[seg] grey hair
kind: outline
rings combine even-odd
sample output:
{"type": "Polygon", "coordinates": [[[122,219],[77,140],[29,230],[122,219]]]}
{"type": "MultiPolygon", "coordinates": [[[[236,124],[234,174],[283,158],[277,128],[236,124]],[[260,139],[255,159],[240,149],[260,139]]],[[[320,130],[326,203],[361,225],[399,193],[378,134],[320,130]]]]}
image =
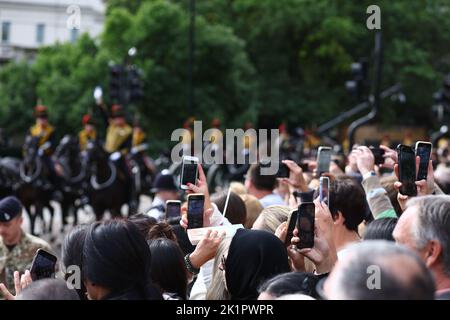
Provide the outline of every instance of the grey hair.
{"type": "Polygon", "coordinates": [[[446,195],[433,195],[414,198],[407,202],[407,208],[414,206],[419,206],[418,217],[414,224],[413,235],[417,248],[422,249],[426,246],[429,241],[433,240],[437,240],[442,247],[442,260],[444,273],[448,276],[450,276],[450,196],[446,195]]]}
{"type": "Polygon", "coordinates": [[[347,246],[345,255],[336,268],[334,277],[330,276],[334,281],[330,286],[331,290],[328,294],[332,293],[328,298],[332,299],[383,300],[388,299],[392,300],[401,299],[434,299],[435,284],[433,276],[424,263],[414,252],[403,246],[386,240],[368,240],[347,246]],[[369,288],[368,283],[372,267],[376,267],[380,273],[380,286],[377,290],[369,288]],[[405,273],[403,269],[407,266],[411,272],[405,273]],[[411,268],[412,264],[416,267],[411,268]]]}

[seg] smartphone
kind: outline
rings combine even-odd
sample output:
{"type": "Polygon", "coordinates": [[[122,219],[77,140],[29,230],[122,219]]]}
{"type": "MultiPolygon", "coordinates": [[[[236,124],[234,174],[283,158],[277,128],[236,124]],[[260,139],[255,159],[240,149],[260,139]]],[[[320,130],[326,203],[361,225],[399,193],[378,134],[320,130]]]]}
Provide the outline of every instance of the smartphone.
{"type": "Polygon", "coordinates": [[[188,229],[203,228],[203,224],[204,204],[205,198],[203,194],[189,194],[187,199],[188,199],[187,211],[188,225],[188,229]]]}
{"type": "Polygon", "coordinates": [[[417,189],[415,183],[416,179],[416,175],[415,154],[412,148],[409,146],[399,144],[397,147],[398,159],[399,180],[402,184],[400,191],[401,194],[409,196],[417,196],[417,189]]]}
{"type": "Polygon", "coordinates": [[[418,181],[427,179],[427,172],[432,150],[432,144],[429,142],[422,141],[418,141],[415,146],[415,155],[420,157],[420,161],[417,175],[417,179],[418,181]]]}
{"type": "Polygon", "coordinates": [[[46,278],[54,278],[56,271],[56,265],[57,257],[50,253],[42,249],[38,249],[33,259],[30,271],[31,276],[33,281],[34,281],[46,278]]]}
{"type": "Polygon", "coordinates": [[[317,173],[319,177],[322,173],[329,172],[330,165],[331,159],[331,148],[322,146],[318,148],[317,165],[317,173]]]}
{"type": "Polygon", "coordinates": [[[167,200],[166,203],[166,220],[173,218],[179,218],[181,215],[181,201],[177,200],[167,200]]]}
{"type": "Polygon", "coordinates": [[[315,217],[315,204],[311,202],[305,202],[300,205],[298,209],[297,224],[296,224],[300,240],[297,244],[297,248],[301,249],[306,248],[312,248],[314,245],[314,239],[315,217]]]}
{"type": "Polygon", "coordinates": [[[295,210],[292,210],[288,219],[287,225],[288,227],[285,240],[285,245],[288,246],[291,244],[291,240],[293,236],[293,232],[296,226],[298,213],[298,209],[293,209],[295,210]]]}
{"type": "Polygon", "coordinates": [[[330,181],[329,177],[325,177],[321,176],[319,180],[319,193],[320,201],[323,202],[329,207],[329,195],[330,181]]]}
{"type": "Polygon", "coordinates": [[[278,168],[277,177],[280,178],[289,178],[289,169],[287,165],[281,162],[280,161],[278,168]]]}
{"type": "Polygon", "coordinates": [[[299,165],[303,172],[308,172],[309,170],[309,164],[307,163],[300,163],[299,165]]]}
{"type": "Polygon", "coordinates": [[[180,180],[180,188],[185,190],[188,189],[187,183],[188,185],[188,183],[195,184],[196,184],[197,180],[198,172],[198,166],[199,160],[197,157],[189,156],[183,156],[182,160],[182,164],[180,180]]]}
{"type": "Polygon", "coordinates": [[[378,147],[376,147],[370,146],[369,148],[372,152],[374,156],[375,160],[375,165],[385,164],[384,163],[385,160],[383,156],[385,152],[385,150],[378,147]]]}

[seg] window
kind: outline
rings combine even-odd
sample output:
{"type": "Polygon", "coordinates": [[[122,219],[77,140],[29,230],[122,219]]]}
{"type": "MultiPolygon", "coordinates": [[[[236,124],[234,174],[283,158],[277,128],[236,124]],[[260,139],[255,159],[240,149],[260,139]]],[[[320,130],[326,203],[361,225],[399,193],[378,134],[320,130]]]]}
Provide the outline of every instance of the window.
{"type": "Polygon", "coordinates": [[[73,44],[74,41],[75,43],[78,38],[79,33],[79,29],[73,28],[71,29],[70,30],[70,40],[73,44]]]}
{"type": "Polygon", "coordinates": [[[10,41],[10,35],[11,23],[9,22],[2,22],[1,29],[1,42],[5,42],[5,43],[10,41]]]}
{"type": "Polygon", "coordinates": [[[43,24],[38,24],[36,30],[36,42],[39,44],[43,44],[44,42],[44,37],[45,25],[43,24]]]}

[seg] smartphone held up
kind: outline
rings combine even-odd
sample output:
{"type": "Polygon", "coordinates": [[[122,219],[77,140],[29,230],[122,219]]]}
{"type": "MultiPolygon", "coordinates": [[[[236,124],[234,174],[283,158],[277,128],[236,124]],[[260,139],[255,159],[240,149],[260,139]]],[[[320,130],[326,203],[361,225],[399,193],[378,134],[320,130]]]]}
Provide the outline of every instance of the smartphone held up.
{"type": "Polygon", "coordinates": [[[325,203],[328,207],[330,206],[329,201],[329,197],[330,181],[329,177],[323,177],[325,176],[319,178],[319,195],[320,201],[325,203]]]}
{"type": "Polygon", "coordinates": [[[204,224],[203,218],[205,197],[203,194],[189,194],[187,198],[187,209],[188,229],[203,228],[204,224]]]}
{"type": "Polygon", "coordinates": [[[304,202],[306,203],[301,203],[298,209],[297,224],[296,226],[298,231],[299,242],[297,244],[297,249],[312,248],[314,245],[315,217],[315,204],[311,202],[304,202]]]}
{"type": "Polygon", "coordinates": [[[325,173],[330,171],[331,155],[332,151],[331,147],[320,146],[318,150],[317,159],[317,175],[320,176],[324,173],[325,173]]]}
{"type": "Polygon", "coordinates": [[[418,181],[427,179],[428,168],[430,159],[431,159],[432,145],[430,142],[420,141],[418,141],[415,146],[415,152],[416,158],[418,155],[420,159],[419,166],[417,174],[417,179],[418,181]]]}
{"type": "Polygon", "coordinates": [[[30,271],[31,277],[33,281],[48,278],[54,278],[56,271],[56,265],[57,257],[50,253],[42,249],[38,249],[33,259],[30,271]]]}
{"type": "Polygon", "coordinates": [[[174,218],[179,218],[181,215],[181,201],[177,200],[169,200],[167,201],[166,202],[166,220],[168,220],[174,218]]]}
{"type": "Polygon", "coordinates": [[[292,210],[288,218],[287,225],[287,231],[285,239],[285,245],[288,246],[291,244],[291,240],[293,236],[293,232],[297,224],[298,210],[299,209],[295,209],[293,210],[292,210]]]}
{"type": "Polygon", "coordinates": [[[416,179],[416,160],[415,153],[411,147],[404,145],[400,144],[397,146],[398,160],[398,168],[399,180],[402,184],[400,191],[401,194],[409,196],[417,196],[417,188],[415,183],[416,179]]]}
{"type": "Polygon", "coordinates": [[[197,157],[187,156],[183,156],[180,180],[180,188],[186,190],[188,189],[188,183],[196,185],[198,174],[198,168],[199,160],[197,157]]]}

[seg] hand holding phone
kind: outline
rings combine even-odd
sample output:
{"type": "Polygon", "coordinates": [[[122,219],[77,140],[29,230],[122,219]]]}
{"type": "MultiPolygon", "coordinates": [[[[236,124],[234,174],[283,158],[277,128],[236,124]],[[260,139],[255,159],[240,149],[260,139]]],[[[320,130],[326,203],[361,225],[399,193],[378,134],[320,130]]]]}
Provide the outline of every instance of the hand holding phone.
{"type": "Polygon", "coordinates": [[[377,165],[384,164],[385,159],[384,158],[385,150],[378,147],[376,147],[370,146],[369,148],[374,156],[374,164],[377,165]]]}
{"type": "Polygon", "coordinates": [[[402,184],[400,191],[401,195],[413,196],[417,196],[417,188],[415,183],[416,179],[416,161],[415,154],[411,147],[404,145],[399,144],[397,148],[398,158],[398,168],[399,180],[402,184]]]}
{"type": "Polygon", "coordinates": [[[289,175],[290,171],[287,165],[281,162],[280,161],[278,168],[277,174],[277,178],[289,178],[289,175]]]}
{"type": "Polygon", "coordinates": [[[33,259],[30,271],[31,276],[33,281],[34,281],[46,278],[53,278],[55,277],[57,257],[50,253],[42,249],[38,249],[33,259]]]}
{"type": "Polygon", "coordinates": [[[418,170],[417,175],[417,179],[418,181],[427,179],[428,168],[430,159],[431,158],[432,144],[429,142],[422,141],[418,141],[415,146],[415,155],[420,157],[420,161],[418,170]]]}
{"type": "Polygon", "coordinates": [[[188,189],[188,184],[194,184],[194,186],[197,182],[198,174],[198,166],[199,160],[197,157],[187,156],[183,156],[180,180],[180,188],[186,190],[188,189]]]}
{"type": "Polygon", "coordinates": [[[314,245],[315,218],[315,204],[311,202],[307,202],[300,204],[298,211],[297,223],[297,227],[299,239],[297,246],[298,249],[308,248],[312,248],[314,245]]]}
{"type": "Polygon", "coordinates": [[[199,228],[203,228],[204,224],[203,218],[204,212],[204,208],[205,196],[202,194],[189,194],[188,197],[187,214],[188,224],[187,228],[190,229],[199,228]]]}

